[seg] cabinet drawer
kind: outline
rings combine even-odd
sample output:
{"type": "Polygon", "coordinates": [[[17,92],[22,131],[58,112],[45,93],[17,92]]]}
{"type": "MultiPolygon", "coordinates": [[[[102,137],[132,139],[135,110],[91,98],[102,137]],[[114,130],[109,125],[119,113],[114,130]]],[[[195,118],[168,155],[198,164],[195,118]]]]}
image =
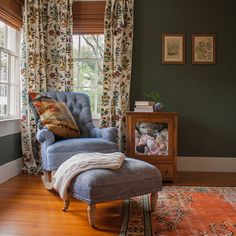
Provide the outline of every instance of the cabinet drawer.
{"type": "Polygon", "coordinates": [[[174,170],[173,165],[161,164],[157,164],[156,166],[160,171],[162,175],[164,181],[165,180],[173,180],[174,176],[174,170]]]}

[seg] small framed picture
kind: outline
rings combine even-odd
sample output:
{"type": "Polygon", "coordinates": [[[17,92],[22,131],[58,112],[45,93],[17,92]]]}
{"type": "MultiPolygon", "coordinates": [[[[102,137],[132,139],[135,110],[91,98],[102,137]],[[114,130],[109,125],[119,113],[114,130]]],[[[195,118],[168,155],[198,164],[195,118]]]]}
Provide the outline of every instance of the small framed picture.
{"type": "Polygon", "coordinates": [[[215,35],[213,34],[193,34],[192,37],[192,63],[195,64],[215,64],[216,62],[215,42],[215,35]]]}
{"type": "Polygon", "coordinates": [[[184,64],[185,62],[185,35],[183,34],[163,34],[162,37],[162,63],[165,64],[184,64]]]}

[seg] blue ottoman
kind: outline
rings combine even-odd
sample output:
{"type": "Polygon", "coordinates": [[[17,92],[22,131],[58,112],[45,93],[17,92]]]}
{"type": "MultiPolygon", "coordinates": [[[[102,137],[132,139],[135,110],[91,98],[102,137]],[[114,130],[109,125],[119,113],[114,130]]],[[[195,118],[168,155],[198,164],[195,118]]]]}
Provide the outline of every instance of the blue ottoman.
{"type": "MultiPolygon", "coordinates": [[[[119,169],[114,170],[106,169],[94,169],[86,171],[80,174],[72,181],[69,189],[70,195],[77,199],[84,201],[88,204],[88,215],[89,221],[92,226],[95,226],[95,218],[96,204],[99,203],[121,199],[127,199],[132,197],[146,194],[151,193],[151,209],[155,208],[157,200],[157,192],[162,189],[162,177],[158,169],[152,165],[142,161],[130,158],[126,158],[122,165],[119,169]]],[[[69,207],[69,201],[64,203],[65,204],[64,211],[69,207]]]]}

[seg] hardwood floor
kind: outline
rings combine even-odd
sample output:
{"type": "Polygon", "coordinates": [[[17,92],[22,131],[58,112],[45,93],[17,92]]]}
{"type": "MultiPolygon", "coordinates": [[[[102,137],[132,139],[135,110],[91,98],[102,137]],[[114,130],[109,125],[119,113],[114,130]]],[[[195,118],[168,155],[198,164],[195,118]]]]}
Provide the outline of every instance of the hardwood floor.
{"type": "Polygon", "coordinates": [[[225,172],[226,173],[220,172],[178,172],[178,179],[176,185],[193,185],[208,186],[227,187],[227,186],[232,187],[230,186],[235,187],[236,185],[236,172],[233,173],[225,172]]]}
{"type": "Polygon", "coordinates": [[[62,212],[63,205],[62,201],[56,192],[50,192],[44,188],[41,182],[40,176],[30,176],[22,174],[0,185],[0,236],[6,236],[11,235],[24,236],[43,235],[41,236],[62,235],[90,236],[97,235],[117,235],[120,227],[121,221],[122,202],[118,201],[107,204],[99,204],[97,208],[97,221],[98,229],[96,230],[90,227],[88,223],[87,212],[87,205],[77,200],[72,200],[68,212],[62,212]]]}
{"type": "MultiPolygon", "coordinates": [[[[97,205],[97,228],[94,229],[89,226],[87,217],[86,204],[77,200],[72,200],[68,212],[62,212],[63,203],[56,192],[50,192],[45,189],[42,184],[39,176],[30,176],[21,174],[0,185],[0,236],[45,236],[58,235],[95,236],[118,235],[121,223],[122,209],[122,201],[116,201],[97,205]]],[[[179,172],[176,185],[186,185],[229,186],[236,186],[236,173],[207,173],[179,172]]],[[[167,185],[171,185],[171,183],[164,183],[167,185]]]]}

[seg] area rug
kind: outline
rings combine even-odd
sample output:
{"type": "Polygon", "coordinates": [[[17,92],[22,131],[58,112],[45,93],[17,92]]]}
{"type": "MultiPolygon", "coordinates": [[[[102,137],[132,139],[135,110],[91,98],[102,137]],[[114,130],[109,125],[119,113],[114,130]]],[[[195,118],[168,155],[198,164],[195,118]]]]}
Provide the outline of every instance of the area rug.
{"type": "Polygon", "coordinates": [[[159,192],[158,202],[155,210],[151,214],[149,210],[149,196],[147,195],[133,198],[124,202],[123,219],[120,236],[158,236],[156,235],[165,236],[231,236],[236,235],[236,187],[195,187],[173,186],[165,186],[161,192],[159,192]]]}

